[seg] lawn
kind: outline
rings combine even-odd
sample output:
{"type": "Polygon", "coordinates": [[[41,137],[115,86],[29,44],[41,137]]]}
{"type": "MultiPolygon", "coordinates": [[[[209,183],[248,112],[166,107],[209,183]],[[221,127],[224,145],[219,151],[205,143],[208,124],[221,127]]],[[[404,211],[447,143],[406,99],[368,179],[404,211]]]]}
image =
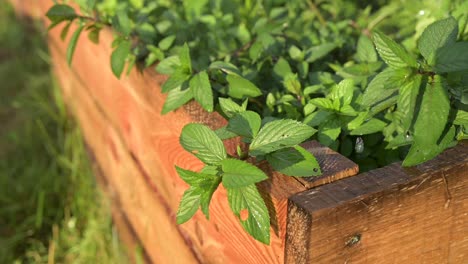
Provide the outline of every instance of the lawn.
{"type": "Polygon", "coordinates": [[[17,19],[6,0],[0,0],[0,113],[0,263],[128,263],[112,222],[108,202],[97,187],[79,128],[61,101],[59,89],[50,74],[49,59],[45,42],[45,31],[38,22],[17,19]]]}

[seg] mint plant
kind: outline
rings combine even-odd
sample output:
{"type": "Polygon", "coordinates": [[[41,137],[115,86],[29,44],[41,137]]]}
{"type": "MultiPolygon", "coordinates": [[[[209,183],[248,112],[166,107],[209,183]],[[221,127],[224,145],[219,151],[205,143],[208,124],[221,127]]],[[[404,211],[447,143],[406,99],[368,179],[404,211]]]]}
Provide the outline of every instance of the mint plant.
{"type": "Polygon", "coordinates": [[[403,5],[398,0],[364,6],[358,2],[337,0],[329,1],[281,0],[250,1],[232,0],[183,1],[110,0],[74,0],[82,9],[78,12],[66,4],[55,4],[47,14],[53,25],[65,23],[61,36],[65,38],[72,22],[78,25],[70,40],[66,58],[70,62],[80,35],[85,31],[91,41],[98,42],[100,29],[110,25],[115,33],[110,65],[115,77],[120,78],[126,69],[152,67],[169,77],[162,87],[162,92],[168,95],[162,109],[163,115],[195,99],[207,112],[218,111],[230,121],[226,127],[213,131],[199,124],[186,125],[181,136],[181,144],[207,165],[201,172],[191,172],[177,167],[178,174],[191,186],[184,195],[178,212],[178,223],[185,222],[200,208],[208,218],[210,198],[221,182],[228,191],[228,200],[245,229],[260,241],[268,243],[268,215],[255,185],[267,177],[256,166],[258,162],[267,162],[277,171],[297,177],[313,176],[320,173],[314,157],[298,145],[305,140],[314,139],[352,159],[365,171],[394,162],[403,160],[402,166],[413,166],[431,159],[460,140],[468,139],[468,23],[468,2],[460,0],[442,1],[442,5],[425,2],[403,5]],[[236,156],[228,156],[221,141],[233,137],[241,137],[243,143],[236,156]],[[249,212],[247,219],[241,216],[244,209],[249,212]],[[231,170],[242,167],[242,172],[231,170]]]}
{"type": "Polygon", "coordinates": [[[224,113],[230,117],[228,125],[216,131],[212,130],[201,124],[189,124],[184,127],[180,139],[181,145],[203,162],[205,166],[201,172],[195,172],[176,167],[178,174],[190,187],[182,197],[177,215],[177,223],[181,224],[190,219],[199,208],[209,219],[209,206],[212,195],[221,183],[228,192],[228,201],[233,212],[239,219],[244,229],[256,239],[262,243],[269,244],[270,238],[270,217],[266,206],[255,184],[269,178],[255,163],[266,161],[276,170],[290,176],[303,177],[317,176],[321,174],[320,168],[314,156],[309,152],[298,145],[310,137],[316,132],[313,128],[297,121],[288,119],[276,120],[262,124],[262,119],[257,113],[246,110],[228,98],[220,103],[224,113]],[[224,147],[222,140],[233,137],[240,137],[245,146],[238,146],[237,156],[229,156],[224,147]],[[245,210],[247,216],[240,214],[245,210]]]}

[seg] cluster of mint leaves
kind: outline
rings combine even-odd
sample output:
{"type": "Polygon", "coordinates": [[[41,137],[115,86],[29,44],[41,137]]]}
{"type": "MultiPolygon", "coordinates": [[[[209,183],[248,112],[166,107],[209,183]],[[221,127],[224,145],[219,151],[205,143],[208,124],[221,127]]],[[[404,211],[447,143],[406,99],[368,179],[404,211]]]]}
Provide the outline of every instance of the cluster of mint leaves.
{"type": "Polygon", "coordinates": [[[185,126],[182,131],[180,142],[184,149],[190,152],[202,161],[205,165],[201,172],[195,172],[176,167],[178,174],[190,187],[182,197],[177,215],[177,223],[181,224],[190,219],[199,208],[209,219],[209,206],[212,195],[221,183],[227,191],[230,208],[239,219],[244,229],[256,239],[266,244],[270,242],[270,217],[266,205],[255,184],[268,179],[267,175],[254,164],[266,161],[274,169],[288,176],[303,177],[317,176],[321,174],[320,168],[314,156],[303,148],[299,144],[311,137],[316,131],[309,126],[298,121],[287,119],[276,120],[269,122],[262,122],[261,116],[252,111],[246,110],[246,104],[240,106],[230,99],[224,99],[219,102],[222,110],[229,118],[228,125],[217,130],[213,131],[205,125],[193,123],[185,126]],[[223,144],[223,140],[232,138],[240,136],[242,143],[238,148],[237,155],[229,157],[223,144]],[[240,215],[243,209],[247,215],[245,219],[240,215]]]}
{"type": "MultiPolygon", "coordinates": [[[[440,7],[415,3],[409,6],[393,1],[385,5],[362,7],[351,1],[326,1],[322,2],[297,0],[256,1],[220,0],[188,1],[153,1],[133,0],[117,2],[112,0],[74,0],[80,5],[85,16],[77,14],[70,6],[59,4],[52,7],[47,14],[54,26],[62,22],[67,23],[62,32],[64,38],[72,22],[76,20],[79,26],[72,36],[67,54],[70,62],[79,36],[87,30],[90,40],[97,42],[100,30],[108,24],[115,30],[114,50],[110,59],[113,73],[120,78],[126,66],[129,71],[134,66],[150,67],[156,62],[158,72],[170,76],[161,90],[169,95],[163,107],[163,113],[175,110],[194,98],[208,112],[218,111],[228,119],[230,125],[213,133],[221,140],[234,136],[241,136],[248,149],[240,147],[236,157],[219,156],[219,149],[213,148],[210,153],[223,159],[205,161],[206,169],[199,173],[178,169],[179,174],[190,186],[180,206],[178,221],[187,220],[200,207],[207,216],[209,201],[220,182],[229,190],[223,179],[222,160],[256,161],[266,160],[275,169],[288,175],[301,176],[315,175],[309,153],[294,145],[268,153],[259,152],[253,139],[272,122],[301,122],[318,132],[302,140],[312,138],[356,161],[363,171],[403,159],[403,166],[412,166],[430,159],[460,140],[468,138],[468,103],[467,28],[468,14],[462,11],[468,8],[467,1],[445,1],[440,7]],[[383,32],[394,32],[391,38],[383,32]],[[194,175],[199,175],[199,181],[194,180],[194,175]],[[231,106],[237,111],[227,110],[231,106]]],[[[255,227],[240,219],[244,227],[260,241],[267,241],[255,227]]],[[[233,204],[230,198],[231,208],[239,217],[248,202],[233,204]]],[[[250,195],[259,177],[252,176],[250,195]]],[[[183,146],[197,156],[200,151],[183,146]]],[[[190,124],[191,130],[202,126],[190,124]]],[[[257,204],[250,211],[264,207],[257,204]]]]}

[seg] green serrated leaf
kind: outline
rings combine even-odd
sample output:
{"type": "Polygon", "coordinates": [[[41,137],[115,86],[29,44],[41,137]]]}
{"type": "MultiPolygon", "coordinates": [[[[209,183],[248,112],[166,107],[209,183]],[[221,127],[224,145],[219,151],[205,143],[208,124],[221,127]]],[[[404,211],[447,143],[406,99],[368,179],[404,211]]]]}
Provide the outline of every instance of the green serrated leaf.
{"type": "Polygon", "coordinates": [[[329,146],[333,144],[341,133],[341,125],[338,118],[334,115],[330,117],[326,121],[321,124],[320,125],[318,131],[318,139],[320,143],[326,146],[329,146]]]}
{"type": "Polygon", "coordinates": [[[439,48],[450,45],[456,42],[457,37],[458,33],[458,24],[457,20],[450,16],[449,18],[442,20],[437,21],[427,27],[424,31],[419,39],[418,46],[420,52],[424,57],[430,65],[434,65],[434,55],[439,48]]]}
{"type": "Polygon", "coordinates": [[[439,144],[423,145],[420,143],[415,142],[411,147],[406,157],[402,164],[404,167],[417,165],[424,162],[432,159],[442,152],[446,149],[454,146],[458,143],[455,140],[456,130],[453,125],[443,136],[439,144]]]}
{"type": "Polygon", "coordinates": [[[183,196],[179,204],[178,212],[177,213],[176,220],[177,224],[182,224],[186,222],[195,214],[198,209],[200,205],[201,193],[199,188],[194,188],[192,187],[190,188],[184,192],[183,196]]]}
{"type": "Polygon", "coordinates": [[[264,125],[260,130],[257,136],[252,141],[250,148],[250,153],[252,156],[263,155],[273,152],[280,149],[291,147],[303,142],[314,134],[316,130],[305,124],[294,120],[286,119],[278,120],[272,121],[264,125]]]}
{"type": "Polygon", "coordinates": [[[177,56],[170,56],[159,62],[159,63],[156,68],[157,71],[161,74],[172,75],[175,71],[176,69],[180,68],[181,63],[179,57],[177,56]]]}
{"type": "Polygon", "coordinates": [[[131,31],[131,22],[130,18],[129,18],[126,10],[121,9],[117,11],[112,24],[115,30],[116,30],[121,33],[125,36],[127,37],[130,35],[131,31]]]}
{"type": "Polygon", "coordinates": [[[330,99],[326,98],[314,98],[309,101],[309,103],[314,105],[321,109],[332,111],[336,110],[340,110],[335,108],[332,101],[330,99]]]}
{"type": "Polygon", "coordinates": [[[66,37],[69,31],[70,27],[72,23],[72,21],[69,21],[63,28],[61,32],[60,37],[63,40],[61,41],[65,40],[66,37]]]}
{"type": "Polygon", "coordinates": [[[127,40],[123,40],[125,41],[120,42],[116,49],[112,52],[111,57],[111,68],[114,75],[119,79],[124,69],[127,57],[130,53],[131,49],[131,42],[127,40]]]}
{"type": "Polygon", "coordinates": [[[75,11],[71,6],[64,4],[55,4],[47,11],[46,16],[55,24],[65,20],[72,20],[76,18],[78,16],[75,11]]]}
{"type": "Polygon", "coordinates": [[[373,118],[368,121],[357,128],[351,131],[350,135],[363,135],[375,133],[381,131],[382,131],[387,124],[379,119],[373,118]]]}
{"type": "Polygon", "coordinates": [[[433,80],[429,81],[426,85],[417,118],[414,127],[414,133],[413,138],[414,142],[410,149],[408,154],[403,162],[403,166],[412,166],[423,162],[433,158],[442,151],[438,144],[438,140],[440,139],[447,124],[450,107],[450,101],[446,90],[443,86],[441,76],[436,75],[433,80]]]}
{"type": "Polygon", "coordinates": [[[447,123],[450,109],[450,104],[449,97],[446,90],[443,86],[441,76],[435,75],[433,80],[429,81],[426,85],[417,118],[414,127],[414,135],[413,135],[415,142],[426,144],[428,145],[435,144],[440,137],[447,123]]]}
{"type": "Polygon", "coordinates": [[[89,31],[88,35],[88,39],[94,43],[97,44],[99,43],[99,36],[100,32],[102,29],[103,28],[99,26],[95,26],[89,31]]]}
{"type": "Polygon", "coordinates": [[[187,43],[185,43],[180,51],[179,56],[181,65],[190,75],[192,72],[192,65],[190,55],[190,51],[188,46],[187,43]]]}
{"type": "Polygon", "coordinates": [[[362,106],[369,107],[375,105],[382,101],[391,96],[396,92],[399,87],[390,87],[386,86],[389,79],[395,76],[396,72],[393,68],[388,68],[383,71],[375,76],[374,78],[369,84],[364,92],[361,102],[362,106]]]}
{"type": "Polygon", "coordinates": [[[301,177],[305,177],[316,176],[321,175],[320,167],[317,161],[313,155],[309,152],[303,148],[299,146],[295,146],[295,147],[288,149],[279,150],[267,155],[266,158],[270,165],[277,171],[289,176],[301,177]]]}
{"type": "Polygon", "coordinates": [[[232,132],[227,129],[227,126],[224,126],[216,130],[215,131],[216,135],[222,140],[230,139],[238,136],[237,134],[232,132]]]}
{"type": "Polygon", "coordinates": [[[175,41],[176,37],[175,35],[171,35],[164,38],[160,41],[159,40],[158,46],[161,50],[165,51],[169,49],[175,41]]]}
{"type": "Polygon", "coordinates": [[[244,112],[238,113],[231,118],[227,127],[228,130],[241,136],[250,139],[254,138],[257,134],[261,126],[261,116],[256,113],[252,111],[246,111],[244,112]]]}
{"type": "Polygon", "coordinates": [[[374,46],[370,38],[363,34],[364,35],[361,35],[358,41],[357,48],[357,53],[356,55],[358,60],[362,62],[376,62],[377,60],[377,54],[375,50],[374,46]]]}
{"type": "Polygon", "coordinates": [[[205,125],[192,123],[187,125],[183,127],[182,133],[180,137],[180,142],[184,149],[190,152],[202,161],[207,164],[219,164],[223,160],[227,158],[226,151],[222,141],[217,136],[214,131],[213,131],[206,126],[205,125]]]}
{"type": "Polygon", "coordinates": [[[193,94],[191,89],[186,88],[182,88],[182,86],[179,86],[179,87],[170,91],[167,96],[162,109],[162,114],[165,114],[178,108],[186,103],[192,99],[193,99],[193,94]]]}
{"type": "Polygon", "coordinates": [[[161,88],[163,93],[166,93],[172,90],[182,86],[190,78],[190,74],[186,71],[186,69],[181,66],[178,67],[180,68],[175,69],[175,70],[164,83],[161,88]]]}
{"type": "Polygon", "coordinates": [[[225,115],[229,118],[232,118],[235,114],[240,113],[246,111],[246,106],[248,105],[239,105],[236,103],[230,98],[219,98],[219,102],[221,109],[225,115]]]}
{"type": "Polygon", "coordinates": [[[410,128],[411,123],[412,124],[415,111],[416,103],[418,97],[422,79],[422,75],[416,75],[401,87],[399,91],[399,95],[397,103],[398,111],[402,113],[403,120],[401,120],[403,130],[407,132],[410,128]]]}
{"type": "Polygon", "coordinates": [[[219,61],[215,61],[210,64],[209,69],[215,69],[220,70],[226,73],[226,74],[230,74],[241,75],[241,73],[239,69],[234,65],[230,63],[226,62],[219,61]]]}
{"type": "Polygon", "coordinates": [[[221,166],[223,174],[222,181],[224,187],[229,189],[230,188],[234,188],[245,187],[252,184],[268,179],[268,176],[261,170],[255,166],[251,164],[241,160],[233,159],[226,159],[221,162],[221,166]]]}
{"type": "Polygon", "coordinates": [[[292,93],[296,95],[302,95],[302,91],[301,84],[298,78],[297,74],[291,74],[293,73],[286,75],[283,81],[283,84],[286,89],[287,90],[292,93]]]}
{"type": "Polygon", "coordinates": [[[457,125],[463,125],[468,126],[468,111],[458,110],[456,114],[456,117],[453,123],[457,125]]]}
{"type": "Polygon", "coordinates": [[[436,57],[436,60],[434,68],[437,73],[443,73],[450,72],[463,71],[468,70],[468,42],[458,42],[449,46],[445,46],[437,50],[435,57],[436,57]]]}
{"type": "Polygon", "coordinates": [[[334,86],[329,96],[334,102],[335,100],[339,101],[341,106],[343,106],[351,104],[354,92],[354,81],[351,79],[346,79],[341,81],[338,85],[334,86]]]}
{"type": "Polygon", "coordinates": [[[233,212],[240,220],[241,224],[245,230],[257,240],[265,244],[270,244],[270,219],[267,207],[256,187],[254,184],[240,188],[235,188],[227,189],[228,195],[228,201],[233,212]],[[247,213],[247,219],[243,218],[247,213]]]}
{"type": "Polygon", "coordinates": [[[228,92],[229,96],[234,97],[232,98],[242,99],[245,97],[256,97],[262,95],[261,91],[258,87],[248,80],[238,75],[230,74],[226,78],[229,84],[229,88],[228,92]]]}
{"type": "Polygon", "coordinates": [[[283,79],[289,74],[291,74],[293,73],[291,68],[288,62],[282,57],[278,59],[278,60],[273,68],[273,72],[276,78],[281,81],[283,79]]]}
{"type": "Polygon", "coordinates": [[[418,67],[417,61],[409,54],[407,52],[404,48],[382,33],[378,31],[374,31],[373,36],[374,43],[378,52],[381,57],[390,67],[395,68],[411,67],[416,68],[418,67]]]}
{"type": "Polygon", "coordinates": [[[72,36],[70,40],[70,42],[68,46],[66,56],[68,65],[71,65],[72,61],[73,55],[75,51],[79,37],[84,28],[85,24],[81,24],[76,30],[72,36]]]}
{"type": "Polygon", "coordinates": [[[369,112],[367,111],[365,112],[360,112],[356,118],[355,118],[347,124],[348,131],[349,130],[353,130],[357,128],[362,125],[367,118],[368,118],[369,112]]]}
{"type": "Polygon", "coordinates": [[[320,45],[311,48],[305,51],[305,61],[309,62],[310,63],[314,62],[317,60],[322,58],[328,54],[338,46],[334,43],[325,43],[320,45]]]}
{"type": "Polygon", "coordinates": [[[195,100],[200,103],[200,104],[206,111],[211,112],[213,111],[213,93],[210,81],[208,75],[206,71],[202,71],[197,74],[193,76],[189,83],[190,89],[192,89],[195,100]]]}

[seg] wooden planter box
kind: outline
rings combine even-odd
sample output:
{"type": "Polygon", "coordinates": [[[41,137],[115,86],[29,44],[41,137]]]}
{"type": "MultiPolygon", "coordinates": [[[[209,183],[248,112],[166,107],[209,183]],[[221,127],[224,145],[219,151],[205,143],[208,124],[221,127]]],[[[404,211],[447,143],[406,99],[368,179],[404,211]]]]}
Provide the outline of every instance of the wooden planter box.
{"type": "MultiPolygon", "coordinates": [[[[272,214],[271,245],[267,246],[255,241],[244,231],[230,210],[224,189],[218,190],[213,197],[210,222],[199,212],[187,224],[175,225],[175,218],[179,200],[187,186],[177,175],[174,165],[192,169],[201,169],[202,164],[179,145],[179,137],[182,127],[189,122],[200,122],[217,129],[227,123],[219,114],[207,114],[194,102],[172,113],[160,115],[165,96],[160,91],[160,85],[166,79],[149,69],[141,73],[135,71],[119,80],[113,76],[110,67],[112,32],[106,29],[101,33],[99,46],[92,43],[84,35],[80,37],[71,68],[66,64],[65,55],[68,42],[59,38],[61,26],[50,32],[48,40],[55,74],[60,82],[64,98],[79,122],[102,183],[113,204],[114,217],[123,238],[131,246],[142,244],[147,262],[154,263],[468,263],[468,143],[463,142],[429,162],[412,168],[403,168],[397,164],[357,175],[357,165],[339,154],[314,142],[305,143],[305,147],[319,158],[324,175],[313,179],[297,179],[274,173],[268,168],[270,179],[259,186],[272,214]]],[[[42,17],[51,5],[52,0],[12,0],[18,11],[42,17]]],[[[233,153],[236,142],[227,142],[226,147],[233,153]]]]}

